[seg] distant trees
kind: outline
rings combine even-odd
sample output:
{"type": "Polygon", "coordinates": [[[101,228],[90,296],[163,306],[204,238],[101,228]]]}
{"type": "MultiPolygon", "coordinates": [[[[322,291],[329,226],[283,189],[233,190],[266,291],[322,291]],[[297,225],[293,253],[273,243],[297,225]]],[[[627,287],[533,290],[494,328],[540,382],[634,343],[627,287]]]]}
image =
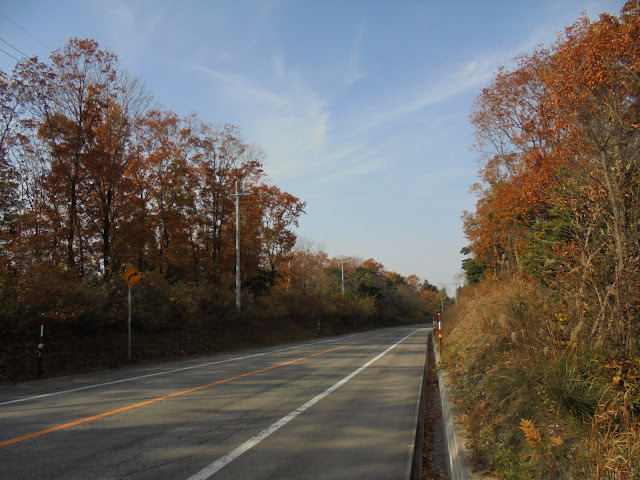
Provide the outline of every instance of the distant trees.
{"type": "MultiPolygon", "coordinates": [[[[344,298],[368,302],[379,315],[387,315],[401,317],[412,317],[422,320],[440,310],[439,290],[425,281],[422,285],[417,275],[410,275],[406,278],[397,272],[387,271],[382,264],[371,258],[364,260],[353,257],[341,257],[329,258],[327,254],[309,241],[302,239],[296,244],[288,259],[287,265],[279,281],[278,288],[310,295],[332,297],[342,297],[342,287],[344,275],[344,298]],[[423,285],[429,285],[429,290],[423,285]]],[[[445,301],[450,301],[445,292],[445,301]]]]}
{"type": "Polygon", "coordinates": [[[241,189],[242,282],[246,294],[254,296],[249,307],[280,293],[280,300],[295,303],[291,298],[314,298],[316,311],[370,316],[382,319],[415,318],[426,308],[418,277],[386,272],[378,261],[343,258],[338,271],[338,260],[296,238],[295,229],[307,203],[269,182],[263,170],[264,154],[259,146],[247,144],[236,125],[213,125],[192,114],[183,118],[156,105],[150,93],[141,84],[126,75],[114,54],[99,47],[96,41],[73,38],[45,62],[33,57],[19,62],[11,73],[0,72],[0,328],[12,331],[42,311],[63,311],[71,323],[91,318],[91,325],[108,326],[111,317],[120,315],[123,281],[118,277],[126,264],[136,265],[145,278],[137,288],[148,311],[152,310],[162,328],[199,316],[222,318],[231,313],[235,268],[235,184],[241,189]],[[345,296],[341,291],[343,263],[345,275],[345,296]]]}
{"type": "Polygon", "coordinates": [[[488,153],[481,173],[482,184],[475,186],[478,197],[475,212],[464,214],[465,232],[470,241],[473,257],[466,261],[465,271],[474,278],[479,265],[495,274],[525,274],[555,288],[571,291],[578,321],[588,322],[591,342],[602,341],[601,326],[607,326],[605,333],[609,340],[621,345],[630,353],[637,350],[639,327],[637,312],[640,305],[640,216],[640,198],[638,191],[640,168],[640,8],[633,0],[624,6],[619,17],[604,14],[595,22],[580,18],[551,49],[520,57],[518,67],[514,71],[500,70],[491,85],[478,97],[471,116],[476,129],[479,146],[488,153]]]}
{"type": "Polygon", "coordinates": [[[247,242],[247,249],[254,249],[256,266],[267,264],[274,271],[279,257],[292,249],[296,237],[290,229],[304,211],[304,202],[266,182],[259,156],[243,141],[236,126],[215,127],[191,115],[183,119],[171,112],[152,109],[150,94],[120,71],[115,55],[99,48],[95,41],[72,39],[65,47],[53,53],[49,64],[30,59],[18,64],[12,76],[2,75],[3,126],[1,175],[2,200],[2,225],[6,231],[10,222],[17,238],[9,260],[20,272],[35,260],[61,264],[81,276],[98,275],[107,278],[126,261],[148,270],[157,270],[168,278],[198,280],[204,278],[215,280],[233,272],[233,184],[238,180],[253,196],[244,215],[251,221],[256,245],[247,242]],[[21,246],[36,253],[30,262],[28,251],[18,251],[21,246]],[[21,210],[20,229],[14,217],[21,210]]]}
{"type": "Polygon", "coordinates": [[[263,170],[260,149],[245,142],[236,126],[213,126],[193,114],[183,118],[155,107],[150,94],[122,71],[114,54],[100,48],[94,40],[71,39],[63,48],[54,52],[49,63],[33,58],[19,62],[11,74],[0,73],[1,128],[0,135],[0,274],[21,278],[47,278],[51,282],[64,271],[67,277],[108,280],[128,262],[147,272],[156,271],[170,281],[232,283],[234,271],[235,228],[234,187],[236,181],[247,195],[242,203],[245,282],[265,272],[273,278],[295,243],[294,229],[306,203],[268,182],[263,170]]]}

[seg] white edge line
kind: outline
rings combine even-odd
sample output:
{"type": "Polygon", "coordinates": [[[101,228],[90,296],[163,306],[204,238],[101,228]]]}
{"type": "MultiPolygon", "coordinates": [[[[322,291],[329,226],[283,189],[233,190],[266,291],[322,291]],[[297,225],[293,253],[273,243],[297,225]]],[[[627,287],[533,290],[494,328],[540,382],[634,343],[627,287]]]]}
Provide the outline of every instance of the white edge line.
{"type": "Polygon", "coordinates": [[[245,442],[238,447],[209,465],[189,478],[188,480],[206,480],[235,459],[253,447],[312,406],[346,383],[361,372],[405,340],[410,336],[421,330],[421,329],[412,332],[360,367],[329,388],[282,418],[267,428],[245,442]]]}
{"type": "MultiPolygon", "coordinates": [[[[0,402],[0,406],[30,401],[67,393],[71,393],[89,389],[112,385],[120,383],[173,373],[225,363],[261,356],[274,353],[278,353],[303,347],[308,345],[308,341],[307,343],[283,349],[276,350],[218,361],[205,363],[176,369],[159,372],[116,380],[69,389],[43,394],[16,399],[2,402],[0,402]]],[[[324,343],[337,339],[335,338],[323,340],[315,343],[324,343]]]]}

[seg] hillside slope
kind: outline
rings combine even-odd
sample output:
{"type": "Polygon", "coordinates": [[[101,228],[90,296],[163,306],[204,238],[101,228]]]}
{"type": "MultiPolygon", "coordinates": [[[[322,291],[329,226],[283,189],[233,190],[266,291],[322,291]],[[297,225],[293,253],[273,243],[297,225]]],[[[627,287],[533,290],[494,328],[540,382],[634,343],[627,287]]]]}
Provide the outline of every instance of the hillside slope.
{"type": "Polygon", "coordinates": [[[464,289],[457,305],[446,312],[443,318],[444,329],[443,356],[445,366],[454,382],[454,400],[463,420],[467,442],[473,451],[473,469],[503,478],[534,479],[586,479],[640,478],[640,363],[622,360],[605,345],[597,349],[589,348],[581,340],[581,327],[570,327],[558,301],[550,292],[522,281],[505,282],[485,281],[474,287],[464,289]]]}

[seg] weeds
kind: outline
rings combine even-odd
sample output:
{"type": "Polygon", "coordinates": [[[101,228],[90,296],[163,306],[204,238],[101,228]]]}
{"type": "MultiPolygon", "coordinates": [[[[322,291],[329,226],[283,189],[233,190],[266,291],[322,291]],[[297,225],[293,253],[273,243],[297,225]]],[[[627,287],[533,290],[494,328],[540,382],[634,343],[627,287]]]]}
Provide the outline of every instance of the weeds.
{"type": "Polygon", "coordinates": [[[475,471],[486,471],[504,479],[611,479],[640,478],[640,362],[632,359],[616,359],[607,349],[593,349],[585,338],[585,322],[562,303],[562,299],[524,282],[517,281],[512,283],[486,282],[464,292],[459,302],[446,316],[443,359],[454,380],[454,400],[465,420],[468,444],[473,453],[472,463],[475,471]]]}
{"type": "Polygon", "coordinates": [[[603,479],[637,478],[640,471],[640,427],[630,404],[631,396],[629,391],[613,393],[610,386],[603,394],[596,413],[592,419],[589,439],[590,451],[589,459],[591,468],[594,473],[594,478],[598,480],[603,479]]]}
{"type": "Polygon", "coordinates": [[[546,391],[559,407],[566,412],[583,421],[587,421],[594,416],[603,392],[603,379],[595,373],[591,364],[587,359],[582,359],[575,355],[562,356],[546,362],[544,378],[542,382],[546,391]]]}

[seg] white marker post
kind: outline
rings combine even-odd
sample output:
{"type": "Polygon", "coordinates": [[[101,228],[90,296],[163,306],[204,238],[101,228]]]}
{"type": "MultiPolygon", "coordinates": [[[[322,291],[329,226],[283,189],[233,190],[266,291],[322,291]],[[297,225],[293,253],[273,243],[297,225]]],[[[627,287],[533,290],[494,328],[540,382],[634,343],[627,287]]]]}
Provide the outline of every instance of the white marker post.
{"type": "Polygon", "coordinates": [[[37,347],[38,349],[38,378],[41,378],[42,370],[42,359],[44,344],[43,336],[44,332],[44,319],[45,315],[41,313],[40,332],[39,343],[37,347]]]}

